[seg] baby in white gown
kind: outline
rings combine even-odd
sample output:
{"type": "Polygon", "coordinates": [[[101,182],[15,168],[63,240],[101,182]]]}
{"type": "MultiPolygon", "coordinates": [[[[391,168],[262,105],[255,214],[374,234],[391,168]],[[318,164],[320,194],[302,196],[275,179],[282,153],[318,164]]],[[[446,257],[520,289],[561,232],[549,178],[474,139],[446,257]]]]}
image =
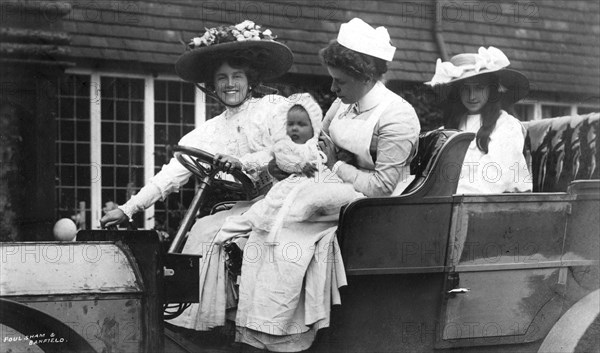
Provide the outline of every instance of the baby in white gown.
{"type": "Polygon", "coordinates": [[[275,184],[262,200],[257,202],[243,215],[229,217],[213,241],[219,244],[235,237],[242,236],[253,230],[260,230],[268,235],[267,241],[275,241],[279,231],[286,222],[300,222],[313,220],[336,219],[342,206],[363,195],[355,191],[352,184],[345,183],[333,172],[325,166],[325,156],[318,148],[318,139],[322,124],[322,112],[316,101],[308,94],[295,94],[288,98],[290,105],[287,111],[286,128],[287,135],[275,143],[271,151],[280,169],[290,174],[289,177],[275,184]]]}

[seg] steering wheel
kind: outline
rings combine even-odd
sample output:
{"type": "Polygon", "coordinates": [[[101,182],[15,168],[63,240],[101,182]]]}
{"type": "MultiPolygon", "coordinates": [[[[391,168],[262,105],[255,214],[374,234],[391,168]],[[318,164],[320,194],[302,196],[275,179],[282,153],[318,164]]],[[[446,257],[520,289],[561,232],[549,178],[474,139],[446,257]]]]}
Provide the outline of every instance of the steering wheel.
{"type": "Polygon", "coordinates": [[[234,169],[227,173],[233,176],[238,182],[216,179],[215,175],[222,170],[217,168],[213,161],[214,155],[203,150],[190,147],[177,145],[173,147],[175,157],[182,165],[196,176],[202,180],[207,177],[211,180],[213,185],[218,185],[226,189],[236,192],[244,192],[249,200],[257,196],[259,192],[253,182],[245,173],[238,169],[234,169]]]}

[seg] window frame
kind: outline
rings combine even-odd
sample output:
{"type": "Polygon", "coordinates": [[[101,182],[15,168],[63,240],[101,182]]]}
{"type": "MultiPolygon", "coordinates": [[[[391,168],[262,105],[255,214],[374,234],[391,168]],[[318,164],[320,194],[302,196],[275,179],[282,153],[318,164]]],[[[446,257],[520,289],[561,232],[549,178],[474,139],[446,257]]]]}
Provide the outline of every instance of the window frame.
{"type": "MultiPolygon", "coordinates": [[[[100,228],[100,219],[102,215],[102,190],[101,129],[101,102],[102,96],[101,77],[107,77],[144,79],[144,184],[148,183],[155,173],[154,153],[155,141],[155,113],[154,86],[155,80],[174,81],[182,82],[180,78],[174,75],[162,74],[157,75],[129,73],[114,71],[95,70],[78,68],[65,69],[65,75],[81,75],[88,76],[90,80],[90,173],[91,177],[90,194],[90,213],[91,217],[90,228],[95,229],[100,228]]],[[[194,101],[194,128],[196,128],[206,120],[206,98],[204,93],[196,87],[194,101]]],[[[154,213],[155,215],[154,205],[145,210],[143,216],[145,229],[151,229],[155,227],[154,213]]]]}
{"type": "Polygon", "coordinates": [[[516,103],[516,104],[521,105],[528,105],[533,106],[533,118],[524,121],[537,120],[542,120],[542,106],[553,106],[570,107],[570,115],[577,115],[578,108],[593,108],[600,112],[600,106],[593,104],[581,104],[573,103],[557,102],[541,100],[531,100],[525,99],[516,103]]]}

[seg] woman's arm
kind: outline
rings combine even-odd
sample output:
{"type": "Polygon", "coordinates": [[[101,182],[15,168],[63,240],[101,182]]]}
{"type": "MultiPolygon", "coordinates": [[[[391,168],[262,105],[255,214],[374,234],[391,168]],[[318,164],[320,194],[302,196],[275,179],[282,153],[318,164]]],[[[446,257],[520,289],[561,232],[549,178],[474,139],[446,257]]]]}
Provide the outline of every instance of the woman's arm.
{"type": "Polygon", "coordinates": [[[415,152],[420,128],[417,115],[412,107],[403,102],[404,107],[399,108],[397,104],[392,104],[382,115],[374,133],[377,139],[376,154],[377,158],[374,170],[363,170],[346,163],[337,163],[336,168],[336,173],[343,181],[352,183],[356,190],[369,197],[376,196],[390,196],[398,183],[408,176],[408,165],[415,152]]]}

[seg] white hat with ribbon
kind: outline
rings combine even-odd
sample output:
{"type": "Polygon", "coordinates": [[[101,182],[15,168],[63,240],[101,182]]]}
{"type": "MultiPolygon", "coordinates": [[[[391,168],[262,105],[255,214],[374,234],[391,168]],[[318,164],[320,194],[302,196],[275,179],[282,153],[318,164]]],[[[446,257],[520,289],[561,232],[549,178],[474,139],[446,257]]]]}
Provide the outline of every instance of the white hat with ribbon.
{"type": "Polygon", "coordinates": [[[386,28],[382,26],[374,28],[359,18],[354,18],[348,22],[341,25],[337,38],[337,42],[346,48],[387,61],[392,61],[396,48],[390,44],[390,37],[386,28]]]}
{"type": "Polygon", "coordinates": [[[521,99],[526,96],[529,90],[529,81],[523,74],[518,71],[506,68],[511,64],[509,60],[501,50],[491,46],[487,48],[480,47],[477,53],[464,53],[453,56],[449,61],[443,62],[439,58],[436,63],[435,74],[431,80],[425,83],[437,89],[438,94],[445,98],[454,84],[468,78],[489,73],[495,73],[498,77],[500,85],[499,89],[506,103],[513,103],[521,99]]]}

